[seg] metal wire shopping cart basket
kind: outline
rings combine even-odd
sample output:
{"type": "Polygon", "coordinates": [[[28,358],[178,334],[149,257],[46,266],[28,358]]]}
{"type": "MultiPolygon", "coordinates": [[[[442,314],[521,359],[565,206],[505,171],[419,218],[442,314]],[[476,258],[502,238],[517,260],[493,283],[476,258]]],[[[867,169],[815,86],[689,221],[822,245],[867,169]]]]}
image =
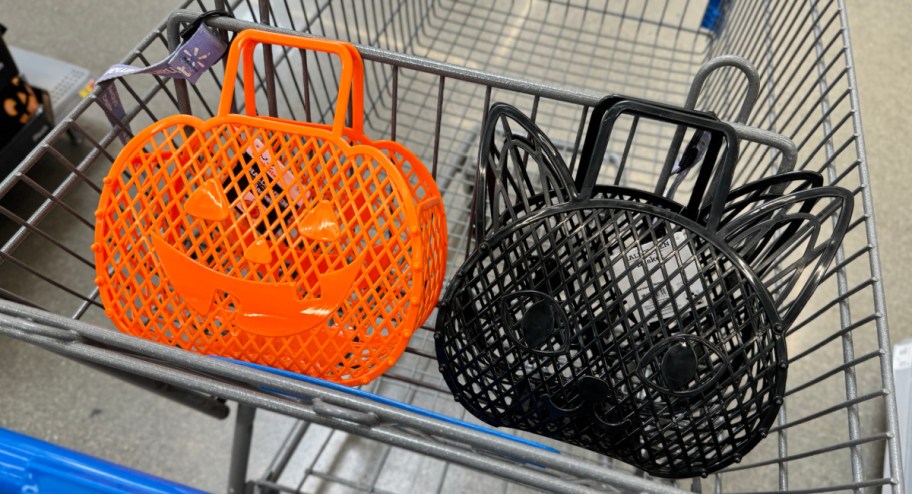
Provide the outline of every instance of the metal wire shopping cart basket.
{"type": "MultiPolygon", "coordinates": [[[[146,76],[118,82],[127,115],[109,126],[93,94],[82,103],[0,186],[0,198],[26,191],[39,201],[3,207],[4,231],[0,256],[0,333],[95,365],[220,416],[227,412],[212,396],[240,403],[229,488],[240,493],[245,483],[253,409],[262,408],[300,419],[277,452],[269,471],[251,482],[262,489],[295,492],[331,491],[410,492],[515,489],[514,483],[550,491],[585,492],[594,490],[835,491],[888,485],[901,492],[902,479],[887,325],[846,14],[842,2],[647,2],[638,4],[571,0],[488,2],[425,1],[373,2],[348,0],[336,2],[187,3],[194,9],[228,8],[236,19],[212,18],[206,23],[227,32],[258,26],[355,42],[366,63],[365,128],[372,139],[394,139],[414,151],[431,169],[447,207],[450,277],[470,249],[468,227],[481,122],[490,103],[503,100],[520,108],[546,130],[572,168],[577,163],[588,114],[604,94],[617,93],[682,105],[698,67],[717,55],[735,54],[750,60],[760,73],[759,100],[744,125],[783,134],[797,144],[797,169],[822,172],[826,183],[852,190],[856,205],[842,248],[809,303],[787,334],[789,378],[782,407],[768,437],[740,462],[707,479],[657,481],[596,454],[529,435],[514,436],[475,425],[444,386],[433,357],[434,316],[413,337],[399,364],[365,390],[354,390],[165,347],[110,330],[97,295],[89,246],[101,180],[120,150],[119,134],[181,111],[211,118],[220,90],[221,70],[210,71],[194,86],[146,76]],[[371,460],[359,468],[332,461],[348,434],[368,439],[357,444],[371,460]],[[59,151],[68,133],[84,137],[81,154],[74,159],[59,151]],[[66,283],[55,271],[75,272],[66,283]],[[50,183],[48,166],[61,178],[50,183]]],[[[327,121],[336,92],[332,62],[279,51],[263,54],[268,70],[257,72],[260,94],[273,114],[283,118],[327,121]]],[[[696,108],[712,110],[724,121],[736,122],[748,83],[734,70],[722,69],[707,80],[696,108]]],[[[608,153],[607,165],[625,161],[631,186],[653,183],[667,151],[668,129],[654,129],[634,154],[608,153]]],[[[162,57],[177,43],[179,29],[199,13],[181,10],[144,40],[126,62],[143,65],[162,57]]],[[[733,187],[769,174],[783,159],[782,151],[762,143],[743,141],[733,187]]]]}

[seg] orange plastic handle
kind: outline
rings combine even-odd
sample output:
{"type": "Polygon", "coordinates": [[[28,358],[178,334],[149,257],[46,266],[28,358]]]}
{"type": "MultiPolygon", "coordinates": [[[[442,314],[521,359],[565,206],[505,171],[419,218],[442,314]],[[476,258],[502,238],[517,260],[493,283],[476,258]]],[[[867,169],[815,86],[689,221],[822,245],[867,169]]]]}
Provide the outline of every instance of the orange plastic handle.
{"type": "Polygon", "coordinates": [[[364,75],[363,64],[360,54],[354,46],[348,43],[320,39],[295,35],[278,34],[259,30],[247,29],[238,34],[233,42],[228,55],[225,77],[217,115],[222,116],[230,114],[237,74],[238,65],[243,57],[243,80],[245,112],[248,116],[257,116],[256,107],[256,89],[254,69],[254,50],[258,44],[276,45],[305,50],[329,53],[338,56],[341,62],[341,72],[339,82],[339,93],[337,98],[332,130],[335,135],[342,136],[350,100],[352,105],[352,128],[359,133],[363,132],[363,109],[364,75]]]}

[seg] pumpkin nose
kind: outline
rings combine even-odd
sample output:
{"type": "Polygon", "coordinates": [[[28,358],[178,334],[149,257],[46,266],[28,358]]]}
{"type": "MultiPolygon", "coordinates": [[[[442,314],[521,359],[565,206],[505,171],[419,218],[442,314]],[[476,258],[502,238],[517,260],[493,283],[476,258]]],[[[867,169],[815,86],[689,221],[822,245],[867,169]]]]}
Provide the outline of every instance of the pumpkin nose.
{"type": "Polygon", "coordinates": [[[328,242],[333,242],[338,240],[341,234],[340,228],[335,216],[335,211],[330,201],[322,200],[303,218],[298,223],[297,228],[300,235],[313,240],[328,242]]]}
{"type": "Polygon", "coordinates": [[[269,263],[272,259],[272,255],[265,239],[260,238],[244,250],[244,256],[247,260],[254,263],[263,264],[269,263]]]}

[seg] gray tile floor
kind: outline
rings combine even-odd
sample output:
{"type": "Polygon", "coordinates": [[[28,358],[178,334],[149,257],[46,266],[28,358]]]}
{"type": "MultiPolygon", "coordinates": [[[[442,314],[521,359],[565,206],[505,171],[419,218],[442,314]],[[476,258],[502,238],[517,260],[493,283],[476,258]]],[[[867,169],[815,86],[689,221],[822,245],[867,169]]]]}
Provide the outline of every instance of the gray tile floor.
{"type": "MultiPolygon", "coordinates": [[[[224,491],[232,427],[231,421],[218,421],[169,403],[85,367],[27,345],[0,338],[0,425],[210,491],[224,491]]],[[[906,246],[912,239],[912,222],[904,209],[910,152],[906,145],[912,101],[905,78],[910,72],[909,61],[901,51],[912,44],[912,9],[883,6],[880,2],[847,1],[865,125],[865,137],[877,211],[878,230],[893,341],[911,337],[912,308],[908,296],[912,289],[909,267],[912,253],[906,246]]],[[[32,1],[0,0],[0,21],[11,29],[6,39],[14,45],[82,65],[98,74],[117,60],[175,6],[175,1],[149,2],[134,0],[117,2],[36,0],[32,1]]],[[[253,451],[263,452],[252,459],[251,472],[257,474],[269,459],[265,454],[279,442],[292,423],[278,416],[260,415],[253,451]]],[[[467,482],[454,482],[454,492],[472,489],[471,476],[456,472],[450,474],[467,482]]],[[[393,492],[406,490],[393,474],[383,486],[393,492]]],[[[330,446],[345,450],[346,441],[337,440],[330,446]]],[[[815,475],[825,476],[831,473],[822,465],[815,475]]],[[[422,486],[412,485],[411,489],[418,493],[422,486]]],[[[844,428],[844,421],[831,426],[844,428]]],[[[864,419],[877,422],[876,415],[864,419]]],[[[303,466],[307,458],[298,458],[303,466]]]]}

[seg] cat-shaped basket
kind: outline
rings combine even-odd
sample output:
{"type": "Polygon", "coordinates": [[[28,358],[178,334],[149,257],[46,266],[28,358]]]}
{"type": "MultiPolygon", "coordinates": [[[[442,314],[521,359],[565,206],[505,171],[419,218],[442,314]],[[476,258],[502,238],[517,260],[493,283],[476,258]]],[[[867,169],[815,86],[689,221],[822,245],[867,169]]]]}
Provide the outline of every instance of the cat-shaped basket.
{"type": "Polygon", "coordinates": [[[122,150],[105,180],[97,214],[94,249],[100,295],[110,318],[121,331],[190,350],[263,364],[347,384],[365,384],[396,363],[413,332],[433,309],[441,289],[446,256],[446,229],[441,196],[429,174],[414,154],[395,142],[370,140],[363,131],[363,66],[358,50],[346,43],[248,30],[239,33],[231,47],[217,116],[205,121],[189,115],[176,115],[158,121],[137,134],[122,150]],[[256,115],[254,51],[259,44],[330,53],[341,61],[339,91],[331,126],[256,115]],[[245,115],[231,113],[238,68],[242,61],[245,115]],[[350,103],[352,125],[345,126],[350,103]]]}
{"type": "Polygon", "coordinates": [[[834,255],[851,215],[851,195],[843,189],[823,186],[799,172],[729,192],[738,153],[738,139],[731,127],[709,115],[615,97],[606,99],[594,110],[576,182],[550,139],[529,119],[510,105],[493,104],[484,125],[473,218],[477,248],[462,265],[443,297],[435,335],[440,370],[458,402],[487,423],[536,433],[610,455],[660,477],[689,477],[711,473],[739,460],[769,432],[784,397],[787,368],[785,333],[834,255]],[[687,203],[678,203],[659,193],[597,183],[609,136],[620,115],[677,125],[710,136],[687,203]],[[825,221],[836,217],[833,239],[818,236],[825,221]],[[792,183],[794,191],[772,193],[771,189],[792,183]]]}

